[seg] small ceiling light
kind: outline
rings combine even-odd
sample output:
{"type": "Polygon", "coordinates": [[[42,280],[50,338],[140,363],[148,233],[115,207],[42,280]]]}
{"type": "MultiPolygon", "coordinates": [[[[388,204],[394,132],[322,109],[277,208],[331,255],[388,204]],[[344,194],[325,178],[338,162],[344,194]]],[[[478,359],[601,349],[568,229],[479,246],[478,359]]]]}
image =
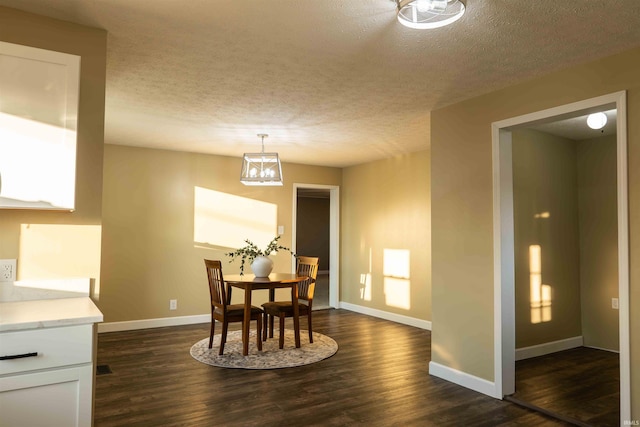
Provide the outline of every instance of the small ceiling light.
{"type": "Polygon", "coordinates": [[[245,153],[243,156],[243,161],[240,180],[244,185],[261,186],[283,186],[281,164],[277,153],[264,153],[264,138],[268,137],[268,134],[257,134],[262,140],[262,152],[258,153],[245,153]]]}
{"type": "Polygon", "coordinates": [[[599,113],[595,113],[588,115],[587,119],[587,123],[590,128],[596,130],[601,129],[606,125],[607,121],[607,116],[602,112],[597,112],[599,113]]]}
{"type": "Polygon", "coordinates": [[[460,0],[396,0],[398,7],[398,21],[405,26],[416,29],[430,29],[442,27],[450,24],[461,18],[465,12],[465,4],[460,0]]]}

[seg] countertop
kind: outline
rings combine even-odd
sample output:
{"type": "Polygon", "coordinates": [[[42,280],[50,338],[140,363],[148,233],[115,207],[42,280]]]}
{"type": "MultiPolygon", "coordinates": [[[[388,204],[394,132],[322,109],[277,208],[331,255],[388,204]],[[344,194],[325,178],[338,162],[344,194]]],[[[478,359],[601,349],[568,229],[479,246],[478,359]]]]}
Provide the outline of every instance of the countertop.
{"type": "Polygon", "coordinates": [[[72,298],[46,299],[39,300],[4,302],[0,302],[0,332],[25,330],[52,327],[57,327],[103,322],[103,315],[89,297],[72,298]]]}

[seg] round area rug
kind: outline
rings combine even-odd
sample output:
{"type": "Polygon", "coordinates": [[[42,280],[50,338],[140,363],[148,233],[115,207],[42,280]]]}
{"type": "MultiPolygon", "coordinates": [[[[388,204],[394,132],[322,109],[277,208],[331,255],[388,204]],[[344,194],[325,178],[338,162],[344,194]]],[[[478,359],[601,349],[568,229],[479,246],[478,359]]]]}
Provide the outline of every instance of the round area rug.
{"type": "Polygon", "coordinates": [[[242,342],[241,331],[234,331],[228,333],[223,356],[218,355],[221,335],[217,332],[214,336],[212,348],[208,349],[209,337],[198,342],[191,347],[190,353],[192,357],[200,362],[218,367],[248,369],[272,369],[301,366],[317,362],[332,356],[338,349],[337,343],[330,337],[313,332],[314,344],[308,342],[308,331],[300,330],[301,342],[301,348],[295,348],[294,335],[292,330],[285,330],[284,348],[279,350],[278,341],[278,330],[274,329],[274,336],[263,343],[263,350],[258,352],[256,342],[256,331],[250,331],[248,356],[242,356],[242,342]]]}

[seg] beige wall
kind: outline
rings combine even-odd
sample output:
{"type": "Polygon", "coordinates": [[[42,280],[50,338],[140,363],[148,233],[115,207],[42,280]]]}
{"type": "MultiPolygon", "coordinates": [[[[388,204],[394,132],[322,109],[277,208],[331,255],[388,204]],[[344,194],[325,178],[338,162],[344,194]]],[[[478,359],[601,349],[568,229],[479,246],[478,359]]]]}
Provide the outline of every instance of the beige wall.
{"type": "Polygon", "coordinates": [[[0,6],[0,40],[7,42],[73,54],[81,56],[81,69],[77,143],[76,208],[73,212],[11,210],[0,210],[0,258],[18,258],[18,280],[33,278],[90,277],[99,279],[100,249],[100,234],[102,199],[102,176],[107,35],[105,31],[29,14],[0,6]],[[29,257],[20,257],[25,252],[29,257]],[[50,262],[53,256],[57,262],[50,262]]]}
{"type": "MultiPolygon", "coordinates": [[[[283,225],[286,230],[280,241],[284,246],[291,246],[293,182],[301,182],[311,184],[339,185],[341,181],[341,169],[290,164],[283,164],[284,187],[249,187],[239,183],[240,157],[227,157],[109,145],[105,145],[103,205],[103,240],[102,291],[99,305],[105,316],[105,322],[110,322],[205,314],[210,312],[209,297],[203,258],[220,259],[225,262],[223,269],[226,274],[238,273],[239,263],[227,263],[228,248],[215,248],[194,242],[194,187],[198,187],[275,204],[277,208],[278,225],[283,225]],[[178,311],[169,311],[169,299],[178,299],[178,311]]],[[[284,251],[274,257],[276,271],[291,271],[292,257],[284,251]]],[[[234,293],[234,301],[240,301],[241,292],[234,293]]],[[[259,304],[261,296],[257,295],[254,302],[259,304]]],[[[241,238],[253,238],[248,235],[241,238]]]]}
{"type": "Polygon", "coordinates": [[[531,130],[513,130],[513,179],[514,183],[516,310],[516,349],[579,336],[583,337],[584,345],[617,351],[619,347],[618,311],[611,308],[611,298],[618,297],[617,250],[616,137],[611,136],[578,142],[531,130]],[[541,280],[543,285],[551,286],[551,297],[549,308],[536,309],[531,306],[531,279],[529,245],[540,245],[542,256],[541,280]],[[548,313],[549,319],[535,319],[540,313],[548,313]]]}
{"type": "Polygon", "coordinates": [[[341,286],[341,301],[360,306],[431,321],[431,291],[430,268],[431,244],[430,203],[430,181],[429,177],[430,157],[428,150],[394,158],[346,168],[343,175],[341,228],[342,253],[340,282],[341,286]],[[400,259],[396,266],[399,270],[395,274],[386,274],[383,266],[386,249],[388,262],[391,256],[399,255],[400,259]],[[399,297],[401,304],[389,304],[389,298],[399,297]],[[408,272],[401,272],[408,265],[408,272]],[[398,295],[390,295],[399,290],[398,295]]]}
{"type": "Polygon", "coordinates": [[[618,311],[612,308],[611,299],[618,297],[617,199],[616,170],[616,136],[607,136],[577,143],[577,152],[580,226],[580,262],[582,317],[582,333],[585,345],[605,349],[617,351],[619,347],[618,311]]]}
{"type": "Polygon", "coordinates": [[[604,59],[572,68],[434,111],[431,116],[432,274],[433,319],[432,361],[490,381],[494,381],[493,231],[492,156],[491,123],[497,121],[621,90],[627,90],[630,242],[630,326],[632,401],[632,418],[640,419],[640,327],[640,309],[632,302],[640,300],[640,76],[640,48],[604,59]]]}
{"type": "Polygon", "coordinates": [[[580,283],[580,243],[579,238],[576,142],[533,130],[512,131],[513,185],[514,203],[515,273],[516,349],[574,337],[581,336],[580,283]],[[531,246],[540,246],[541,267],[538,272],[535,252],[530,254],[531,246]],[[541,286],[550,290],[550,299],[546,299],[544,290],[535,286],[539,274],[541,286]],[[532,296],[532,286],[537,297],[543,297],[540,306],[532,296]]]}

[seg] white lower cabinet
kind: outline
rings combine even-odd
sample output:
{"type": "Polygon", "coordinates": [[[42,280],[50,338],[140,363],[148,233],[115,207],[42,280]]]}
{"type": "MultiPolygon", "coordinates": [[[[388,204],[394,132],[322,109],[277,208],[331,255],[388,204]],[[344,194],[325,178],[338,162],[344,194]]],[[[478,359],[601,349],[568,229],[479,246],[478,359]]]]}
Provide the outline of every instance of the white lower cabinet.
{"type": "Polygon", "coordinates": [[[7,427],[43,427],[90,426],[92,422],[92,387],[93,365],[88,365],[12,376],[7,378],[0,378],[0,426],[7,427]]]}
{"type": "Polygon", "coordinates": [[[83,427],[92,425],[94,367],[94,324],[0,333],[0,358],[5,359],[0,361],[0,427],[70,427],[74,426],[83,427]]]}

